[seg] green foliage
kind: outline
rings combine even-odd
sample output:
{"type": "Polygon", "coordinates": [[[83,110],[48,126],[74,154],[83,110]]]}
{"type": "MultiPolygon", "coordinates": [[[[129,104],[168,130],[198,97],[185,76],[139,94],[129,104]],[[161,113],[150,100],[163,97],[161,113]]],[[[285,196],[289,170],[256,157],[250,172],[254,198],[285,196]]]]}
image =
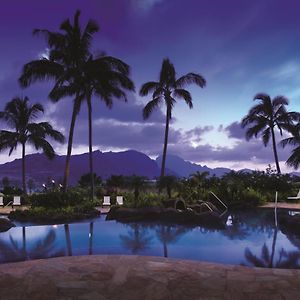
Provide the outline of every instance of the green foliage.
{"type": "Polygon", "coordinates": [[[68,206],[61,208],[35,207],[28,210],[15,210],[10,213],[9,218],[13,220],[26,221],[36,222],[41,223],[54,223],[61,222],[72,221],[94,217],[96,217],[100,213],[94,209],[94,204],[86,202],[82,205],[78,206],[68,206]]]}
{"type": "Polygon", "coordinates": [[[172,191],[177,185],[178,180],[177,177],[169,175],[170,176],[166,176],[160,177],[160,178],[157,183],[157,185],[160,190],[165,189],[166,189],[167,193],[167,194],[169,198],[170,199],[172,195],[172,191]]]}
{"type": "MultiPolygon", "coordinates": [[[[90,187],[91,183],[91,178],[90,173],[86,173],[81,176],[78,182],[79,186],[84,187],[82,188],[90,187]]],[[[100,176],[99,176],[95,173],[93,173],[94,181],[94,185],[96,186],[100,186],[102,182],[102,180],[100,176]]]]}
{"type": "Polygon", "coordinates": [[[124,207],[135,208],[149,207],[153,207],[162,206],[162,201],[167,199],[166,195],[160,195],[156,193],[150,193],[140,194],[138,198],[136,199],[135,195],[132,193],[126,193],[124,196],[125,200],[124,201],[124,207]]]}
{"type": "Polygon", "coordinates": [[[83,203],[88,201],[87,199],[87,195],[86,191],[78,189],[71,189],[66,193],[65,193],[58,191],[51,191],[46,193],[34,194],[29,197],[32,207],[57,208],[61,208],[71,206],[79,206],[83,203]]]}

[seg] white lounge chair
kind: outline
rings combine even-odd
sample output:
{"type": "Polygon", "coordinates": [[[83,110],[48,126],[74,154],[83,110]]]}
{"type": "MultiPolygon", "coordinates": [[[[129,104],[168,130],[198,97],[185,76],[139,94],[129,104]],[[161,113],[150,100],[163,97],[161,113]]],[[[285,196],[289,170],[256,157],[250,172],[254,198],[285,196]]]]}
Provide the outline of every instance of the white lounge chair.
{"type": "Polygon", "coordinates": [[[21,206],[21,197],[19,196],[14,196],[12,206],[21,206]]]}
{"type": "Polygon", "coordinates": [[[103,206],[110,206],[111,205],[110,200],[110,196],[104,196],[103,202],[103,206]]]}
{"type": "Polygon", "coordinates": [[[123,205],[123,196],[117,196],[116,199],[116,203],[119,205],[123,205]]]}
{"type": "Polygon", "coordinates": [[[4,196],[0,196],[0,206],[4,206],[3,197],[4,196]]]}
{"type": "Polygon", "coordinates": [[[300,188],[297,195],[298,196],[292,197],[294,196],[291,197],[286,198],[289,200],[300,200],[300,188]]]}

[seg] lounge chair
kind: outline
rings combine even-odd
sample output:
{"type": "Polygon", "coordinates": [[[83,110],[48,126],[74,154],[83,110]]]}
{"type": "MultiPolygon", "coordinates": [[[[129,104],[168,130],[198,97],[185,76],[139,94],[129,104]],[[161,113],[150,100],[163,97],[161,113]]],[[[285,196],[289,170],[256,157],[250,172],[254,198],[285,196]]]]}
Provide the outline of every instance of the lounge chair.
{"type": "Polygon", "coordinates": [[[123,205],[123,196],[117,196],[116,199],[116,203],[119,205],[123,205]]]}
{"type": "Polygon", "coordinates": [[[103,202],[103,206],[110,206],[111,205],[110,200],[110,196],[104,196],[103,202]]]}
{"type": "Polygon", "coordinates": [[[4,206],[3,197],[4,196],[0,196],[0,206],[4,206]]]}
{"type": "Polygon", "coordinates": [[[21,197],[19,196],[14,196],[13,200],[12,207],[15,206],[21,206],[21,197]]]}
{"type": "Polygon", "coordinates": [[[297,196],[288,197],[287,199],[290,200],[300,200],[300,188],[299,191],[297,195],[297,196]]]}

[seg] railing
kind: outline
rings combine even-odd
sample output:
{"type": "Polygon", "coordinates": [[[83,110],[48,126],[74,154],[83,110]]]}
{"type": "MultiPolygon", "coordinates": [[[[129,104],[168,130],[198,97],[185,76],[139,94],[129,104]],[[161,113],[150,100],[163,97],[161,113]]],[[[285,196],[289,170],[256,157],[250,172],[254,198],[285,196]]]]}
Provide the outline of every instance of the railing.
{"type": "Polygon", "coordinates": [[[208,192],[210,193],[222,204],[225,208],[224,212],[219,215],[222,216],[227,212],[228,208],[226,204],[214,193],[212,191],[208,192]]]}
{"type": "Polygon", "coordinates": [[[7,203],[4,207],[5,207],[9,206],[13,204],[13,201],[11,201],[7,203]]]}
{"type": "Polygon", "coordinates": [[[206,205],[204,206],[208,207],[208,208],[212,213],[213,211],[213,209],[205,202],[203,202],[199,205],[206,205]]]}

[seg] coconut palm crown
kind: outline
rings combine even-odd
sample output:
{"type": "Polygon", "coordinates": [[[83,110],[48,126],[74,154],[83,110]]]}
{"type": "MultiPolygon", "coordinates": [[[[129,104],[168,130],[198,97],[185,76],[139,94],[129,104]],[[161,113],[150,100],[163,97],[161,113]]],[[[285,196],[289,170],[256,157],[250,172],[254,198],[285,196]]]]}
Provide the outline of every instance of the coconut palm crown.
{"type": "Polygon", "coordinates": [[[166,119],[164,143],[162,162],[161,171],[161,177],[163,177],[165,173],[165,169],[167,146],[168,142],[169,126],[170,121],[172,117],[172,110],[177,101],[175,99],[183,99],[191,110],[193,107],[192,96],[184,87],[189,84],[196,84],[202,88],[206,85],[206,81],[201,75],[194,73],[189,73],[177,79],[176,78],[176,74],[174,66],[167,57],[163,61],[158,82],[152,81],[143,84],[140,90],[140,95],[145,96],[152,92],[152,98],[143,109],[143,115],[144,119],[148,119],[152,113],[161,103],[165,103],[167,109],[166,112],[166,119]]]}
{"type": "Polygon", "coordinates": [[[293,130],[295,123],[300,120],[300,114],[295,112],[288,112],[286,108],[289,102],[287,98],[283,96],[277,96],[273,99],[268,95],[263,93],[259,93],[254,97],[254,101],[259,101],[259,103],[251,108],[246,116],[242,120],[242,126],[243,128],[247,127],[246,134],[246,139],[248,140],[254,137],[261,137],[263,142],[264,146],[267,146],[271,138],[272,144],[274,156],[277,172],[279,174],[281,173],[278,156],[276,143],[275,130],[276,127],[282,137],[284,131],[290,132],[293,130]]]}
{"type": "Polygon", "coordinates": [[[25,155],[26,145],[29,144],[33,146],[36,150],[42,150],[45,155],[50,159],[53,159],[55,155],[55,151],[47,139],[49,138],[62,143],[64,142],[64,136],[58,131],[53,128],[49,122],[42,122],[36,123],[34,122],[37,118],[39,114],[44,112],[44,109],[42,105],[38,103],[30,105],[27,97],[22,98],[15,98],[6,104],[4,111],[0,112],[0,120],[4,121],[8,127],[12,129],[12,131],[6,130],[0,130],[0,151],[8,149],[9,151],[9,155],[11,155],[13,151],[17,149],[18,145],[22,145],[22,180],[23,192],[26,193],[25,162],[25,155]]]}

